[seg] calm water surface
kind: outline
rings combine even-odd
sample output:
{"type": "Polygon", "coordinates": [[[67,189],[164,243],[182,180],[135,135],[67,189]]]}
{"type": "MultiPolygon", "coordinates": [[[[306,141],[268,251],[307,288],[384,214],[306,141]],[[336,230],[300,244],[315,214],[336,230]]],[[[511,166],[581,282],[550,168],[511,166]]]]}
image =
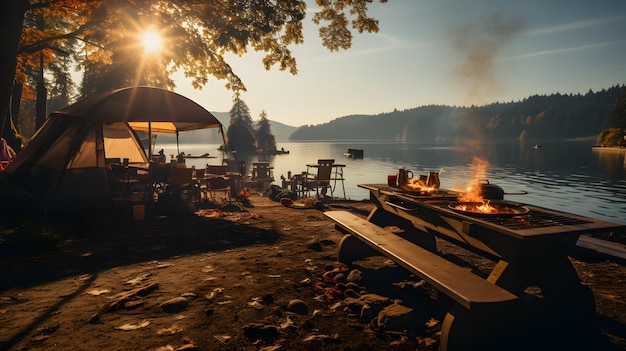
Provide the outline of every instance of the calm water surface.
{"type": "MultiPolygon", "coordinates": [[[[281,175],[287,176],[288,170],[295,174],[306,171],[306,163],[314,163],[321,158],[334,158],[336,162],[344,164],[345,188],[347,197],[356,201],[369,197],[368,191],[356,185],[364,183],[385,183],[388,174],[395,174],[398,168],[405,167],[417,176],[432,171],[440,171],[441,188],[462,190],[479,179],[485,179],[502,187],[506,193],[527,192],[526,195],[505,195],[505,199],[522,202],[618,223],[626,224],[626,165],[623,152],[591,150],[593,142],[543,142],[541,148],[533,148],[533,144],[507,141],[503,142],[468,143],[446,142],[402,142],[388,141],[372,142],[356,141],[352,142],[293,142],[279,143],[278,146],[290,151],[290,154],[273,156],[267,159],[274,167],[274,175],[279,185],[281,175]],[[364,158],[355,160],[343,156],[348,148],[364,148],[364,158]]],[[[193,155],[199,155],[207,152],[220,157],[215,159],[189,159],[186,163],[200,167],[207,163],[221,163],[221,157],[216,145],[181,145],[180,150],[193,155]]],[[[174,154],[175,148],[170,147],[165,152],[174,154]]],[[[247,165],[259,159],[246,159],[247,165]]]]}

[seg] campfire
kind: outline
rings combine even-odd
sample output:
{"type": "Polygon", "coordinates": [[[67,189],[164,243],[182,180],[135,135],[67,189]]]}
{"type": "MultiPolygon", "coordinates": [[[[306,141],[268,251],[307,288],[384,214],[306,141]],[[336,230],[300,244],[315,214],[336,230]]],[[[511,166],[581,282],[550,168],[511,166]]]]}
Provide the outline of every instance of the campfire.
{"type": "Polygon", "coordinates": [[[497,212],[497,209],[493,206],[490,205],[490,201],[488,200],[486,201],[461,203],[454,206],[454,209],[466,212],[472,212],[489,214],[497,212]]]}
{"type": "Polygon", "coordinates": [[[494,215],[515,215],[527,213],[528,209],[524,207],[502,203],[497,201],[503,199],[504,191],[496,185],[490,184],[488,180],[483,179],[488,162],[484,160],[476,158],[473,164],[476,168],[476,176],[473,183],[467,187],[466,192],[459,194],[457,203],[451,204],[450,208],[458,211],[475,214],[494,215]]]}
{"type": "Polygon", "coordinates": [[[495,207],[490,204],[491,200],[485,200],[482,194],[481,187],[475,185],[479,185],[477,181],[476,183],[471,185],[467,187],[467,192],[459,194],[458,199],[459,203],[455,204],[452,208],[459,211],[475,213],[486,214],[494,214],[499,212],[495,207]]]}
{"type": "Polygon", "coordinates": [[[418,192],[423,195],[432,195],[436,193],[440,186],[439,175],[440,172],[429,172],[429,175],[420,175],[419,177],[409,178],[404,186],[405,189],[415,192],[418,192]]]}
{"type": "Polygon", "coordinates": [[[496,200],[489,198],[485,199],[485,189],[494,189],[494,187],[501,191],[501,189],[495,185],[491,185],[488,183],[476,183],[475,185],[468,187],[468,191],[460,194],[457,198],[458,202],[450,204],[449,208],[457,211],[471,214],[486,215],[520,215],[530,212],[527,207],[507,203],[498,201],[502,199],[499,195],[496,200]]]}
{"type": "Polygon", "coordinates": [[[398,186],[404,190],[405,194],[426,198],[439,199],[452,199],[456,198],[456,202],[447,204],[448,208],[465,214],[478,215],[503,216],[512,216],[526,214],[530,210],[526,207],[503,201],[504,191],[501,187],[489,183],[488,179],[484,179],[489,162],[476,157],[472,165],[475,170],[475,176],[473,181],[467,188],[465,192],[449,191],[440,188],[439,174],[443,171],[443,167],[439,172],[430,172],[426,175],[413,176],[412,172],[402,168],[398,174],[398,186]]]}
{"type": "Polygon", "coordinates": [[[450,204],[449,208],[460,212],[479,215],[489,215],[512,216],[525,214],[529,212],[528,208],[522,206],[503,203],[495,202],[489,200],[485,200],[480,202],[459,202],[450,204]]]}
{"type": "Polygon", "coordinates": [[[405,186],[408,190],[416,191],[425,194],[431,194],[436,192],[437,190],[438,189],[434,186],[429,186],[427,185],[425,180],[421,179],[411,178],[409,180],[405,186]]]}

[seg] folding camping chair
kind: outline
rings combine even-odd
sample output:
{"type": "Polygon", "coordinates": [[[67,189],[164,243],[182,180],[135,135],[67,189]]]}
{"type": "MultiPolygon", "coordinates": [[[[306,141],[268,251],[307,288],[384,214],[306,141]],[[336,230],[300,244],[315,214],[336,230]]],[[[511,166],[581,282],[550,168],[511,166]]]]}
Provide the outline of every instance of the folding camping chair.
{"type": "Polygon", "coordinates": [[[331,179],[332,169],[335,159],[319,159],[317,165],[315,166],[317,169],[317,175],[313,182],[309,183],[309,187],[315,189],[317,198],[320,199],[320,195],[325,198],[328,188],[331,192],[331,200],[333,197],[333,188],[331,185],[331,179]]]}
{"type": "Polygon", "coordinates": [[[205,171],[204,178],[201,187],[204,191],[206,201],[212,200],[213,201],[218,201],[217,194],[219,193],[223,193],[222,199],[230,202],[230,192],[231,188],[228,173],[229,169],[228,165],[223,165],[219,166],[213,165],[207,165],[205,171]]]}

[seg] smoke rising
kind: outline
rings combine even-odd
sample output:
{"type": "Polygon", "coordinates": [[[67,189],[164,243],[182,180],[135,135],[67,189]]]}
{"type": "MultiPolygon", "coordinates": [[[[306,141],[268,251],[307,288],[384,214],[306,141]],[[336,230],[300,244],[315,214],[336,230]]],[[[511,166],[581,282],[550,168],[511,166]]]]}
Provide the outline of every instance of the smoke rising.
{"type": "Polygon", "coordinates": [[[489,95],[504,88],[505,81],[498,79],[496,60],[501,48],[518,35],[525,26],[524,20],[518,17],[509,16],[497,12],[485,18],[481,18],[474,22],[465,24],[454,31],[452,45],[460,60],[455,70],[455,75],[462,80],[463,86],[467,88],[468,100],[472,103],[483,103],[485,98],[490,102],[489,95]]]}

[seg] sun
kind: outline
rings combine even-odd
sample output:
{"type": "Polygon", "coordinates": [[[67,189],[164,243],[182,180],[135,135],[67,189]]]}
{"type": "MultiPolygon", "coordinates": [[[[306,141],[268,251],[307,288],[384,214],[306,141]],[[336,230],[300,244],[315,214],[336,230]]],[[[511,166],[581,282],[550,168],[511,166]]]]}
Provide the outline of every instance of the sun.
{"type": "Polygon", "coordinates": [[[144,48],[145,53],[151,54],[155,54],[160,52],[163,48],[161,36],[160,37],[159,33],[153,30],[147,30],[141,34],[141,41],[144,48]]]}

